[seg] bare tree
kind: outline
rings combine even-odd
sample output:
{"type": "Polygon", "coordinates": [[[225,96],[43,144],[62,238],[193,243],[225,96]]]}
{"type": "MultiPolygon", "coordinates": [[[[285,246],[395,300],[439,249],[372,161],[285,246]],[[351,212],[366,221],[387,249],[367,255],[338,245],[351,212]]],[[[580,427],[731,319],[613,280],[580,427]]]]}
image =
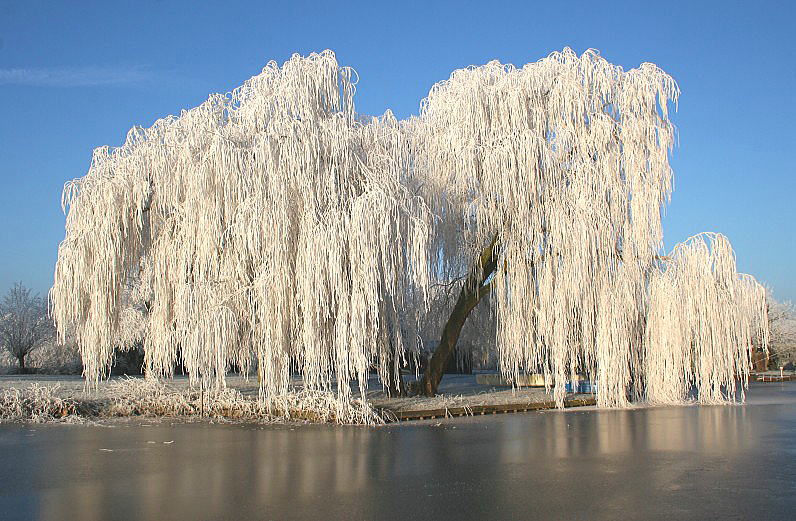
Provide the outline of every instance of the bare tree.
{"type": "Polygon", "coordinates": [[[22,374],[27,372],[26,357],[33,351],[54,335],[54,329],[47,315],[46,301],[19,282],[18,281],[8,292],[0,303],[0,346],[6,350],[18,360],[22,374]]]}
{"type": "Polygon", "coordinates": [[[791,301],[779,301],[774,298],[770,290],[767,292],[769,325],[771,333],[770,350],[776,359],[777,365],[784,365],[790,362],[796,362],[796,308],[791,301]]]}

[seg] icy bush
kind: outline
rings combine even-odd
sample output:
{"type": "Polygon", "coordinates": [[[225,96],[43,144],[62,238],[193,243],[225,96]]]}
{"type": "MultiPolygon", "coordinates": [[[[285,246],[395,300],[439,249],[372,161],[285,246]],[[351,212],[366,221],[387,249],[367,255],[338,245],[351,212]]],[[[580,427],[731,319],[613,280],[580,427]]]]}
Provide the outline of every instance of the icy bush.
{"type": "Polygon", "coordinates": [[[82,407],[76,400],[57,396],[58,385],[50,387],[33,384],[26,388],[12,388],[0,390],[0,421],[18,421],[45,422],[63,419],[74,415],[86,413],[86,406],[82,407]]]}

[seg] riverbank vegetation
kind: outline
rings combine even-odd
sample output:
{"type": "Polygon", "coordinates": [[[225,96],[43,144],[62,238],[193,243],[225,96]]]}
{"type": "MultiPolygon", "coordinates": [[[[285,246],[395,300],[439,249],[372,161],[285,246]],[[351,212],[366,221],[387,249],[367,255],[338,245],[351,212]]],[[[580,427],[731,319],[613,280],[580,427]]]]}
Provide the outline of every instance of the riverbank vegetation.
{"type": "Polygon", "coordinates": [[[57,383],[49,385],[36,383],[0,387],[0,421],[25,422],[79,422],[85,420],[104,420],[116,418],[203,418],[247,422],[304,422],[373,425],[384,423],[383,418],[367,403],[356,399],[342,404],[334,393],[305,390],[296,390],[263,401],[256,396],[247,396],[234,389],[204,389],[187,386],[176,386],[150,378],[119,378],[110,382],[99,390],[85,392],[63,389],[57,383]]]}

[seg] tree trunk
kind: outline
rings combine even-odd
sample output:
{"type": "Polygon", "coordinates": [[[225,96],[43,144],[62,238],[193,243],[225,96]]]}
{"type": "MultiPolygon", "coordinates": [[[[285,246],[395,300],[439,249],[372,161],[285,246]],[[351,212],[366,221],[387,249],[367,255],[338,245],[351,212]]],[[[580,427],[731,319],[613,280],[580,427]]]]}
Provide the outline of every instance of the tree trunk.
{"type": "Polygon", "coordinates": [[[485,284],[496,268],[499,247],[496,236],[489,246],[483,250],[478,260],[478,265],[469,274],[462,287],[457,301],[443,330],[441,339],[424,373],[418,389],[420,393],[426,396],[432,396],[436,395],[441,379],[454,351],[463,326],[471,311],[491,289],[491,284],[485,284]]]}
{"type": "Polygon", "coordinates": [[[19,362],[20,368],[20,372],[21,374],[25,374],[27,373],[27,369],[25,363],[25,354],[18,354],[17,357],[19,362]]]}

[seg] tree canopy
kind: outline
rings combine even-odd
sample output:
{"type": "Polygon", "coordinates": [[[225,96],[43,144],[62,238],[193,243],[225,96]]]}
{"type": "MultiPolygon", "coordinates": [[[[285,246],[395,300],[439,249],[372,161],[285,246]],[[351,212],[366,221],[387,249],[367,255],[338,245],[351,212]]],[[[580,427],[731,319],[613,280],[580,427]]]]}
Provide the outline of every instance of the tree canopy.
{"type": "Polygon", "coordinates": [[[387,385],[398,379],[401,360],[420,349],[417,341],[434,301],[434,288],[478,271],[485,276],[476,282],[492,300],[497,366],[510,380],[527,371],[546,373],[559,403],[563,403],[566,381],[578,372],[588,372],[598,381],[600,406],[622,406],[635,397],[666,403],[684,400],[694,385],[702,401],[724,401],[748,374],[750,349],[767,340],[765,292],[751,277],[738,275],[730,243],[719,234],[699,235],[663,256],[661,211],[671,192],[672,172],[668,160],[675,136],[668,112],[680,93],[674,80],[651,63],[626,71],[590,50],[579,56],[567,49],[520,68],[495,62],[455,71],[450,78],[433,86],[418,115],[399,122],[389,111],[377,119],[358,116],[354,103],[356,75],[329,51],[270,64],[240,87],[145,129],[133,128],[121,148],[97,148],[87,175],[65,185],[66,237],[60,247],[51,299],[58,329],[75,328],[89,380],[106,376],[125,313],[137,308],[147,371],[168,376],[179,359],[192,377],[222,382],[231,365],[259,373],[266,398],[287,391],[292,364],[310,389],[336,389],[341,401],[350,399],[352,379],[363,393],[372,365],[387,385]]]}

